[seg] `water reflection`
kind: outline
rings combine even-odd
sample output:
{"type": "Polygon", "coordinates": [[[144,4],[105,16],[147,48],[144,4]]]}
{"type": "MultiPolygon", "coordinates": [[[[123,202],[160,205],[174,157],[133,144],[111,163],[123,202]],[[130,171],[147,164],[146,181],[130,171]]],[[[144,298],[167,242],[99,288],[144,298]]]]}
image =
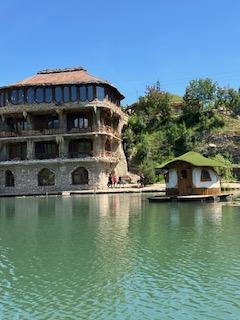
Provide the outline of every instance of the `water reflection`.
{"type": "Polygon", "coordinates": [[[238,319],[239,305],[237,291],[240,285],[240,251],[238,243],[240,228],[240,216],[238,208],[220,203],[171,203],[149,204],[145,196],[137,195],[118,194],[110,195],[77,196],[64,198],[58,197],[12,198],[0,199],[0,289],[3,293],[0,298],[0,319],[24,318],[29,319],[52,318],[53,313],[56,319],[119,319],[123,318],[136,319],[162,319],[168,314],[170,319],[200,319],[207,318],[227,319],[230,313],[238,319]]]}

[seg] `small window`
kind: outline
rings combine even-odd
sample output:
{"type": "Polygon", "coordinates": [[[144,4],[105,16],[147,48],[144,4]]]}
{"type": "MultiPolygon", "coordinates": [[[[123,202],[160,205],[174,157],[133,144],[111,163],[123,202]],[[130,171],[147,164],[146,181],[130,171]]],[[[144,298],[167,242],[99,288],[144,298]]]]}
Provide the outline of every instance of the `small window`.
{"type": "Polygon", "coordinates": [[[105,95],[105,91],[103,87],[97,86],[96,87],[96,95],[97,99],[102,101],[103,99],[104,101],[105,95]]]}
{"type": "Polygon", "coordinates": [[[22,131],[27,130],[27,121],[24,119],[18,119],[16,122],[16,131],[22,131]]]}
{"type": "Polygon", "coordinates": [[[75,86],[71,86],[71,101],[74,102],[77,100],[77,87],[75,86]]]}
{"type": "Polygon", "coordinates": [[[80,101],[84,102],[85,100],[86,102],[86,86],[80,86],[80,101]]]}
{"type": "Polygon", "coordinates": [[[62,88],[60,87],[56,87],[55,90],[55,101],[59,103],[62,102],[62,88]]]}
{"type": "Polygon", "coordinates": [[[44,93],[43,88],[37,88],[36,91],[35,98],[37,103],[42,103],[44,100],[44,93]]]}
{"type": "Polygon", "coordinates": [[[31,104],[34,102],[34,89],[32,88],[28,88],[27,91],[27,101],[30,105],[31,104]]]}
{"type": "Polygon", "coordinates": [[[76,116],[73,121],[73,127],[76,128],[82,128],[80,129],[88,128],[89,126],[89,121],[87,117],[81,116],[76,116]]]}
{"type": "Polygon", "coordinates": [[[45,102],[48,103],[52,102],[52,88],[48,87],[46,88],[45,89],[45,102]]]}
{"type": "Polygon", "coordinates": [[[88,86],[87,90],[88,94],[88,101],[92,101],[94,98],[93,86],[88,86]]]}
{"type": "Polygon", "coordinates": [[[47,123],[47,128],[50,129],[55,129],[59,128],[59,122],[58,117],[53,117],[49,119],[47,123]]]}
{"type": "Polygon", "coordinates": [[[64,94],[64,102],[69,102],[70,100],[70,91],[68,86],[65,86],[63,90],[64,94]]]}
{"type": "Polygon", "coordinates": [[[46,168],[45,168],[41,170],[38,175],[38,185],[41,186],[48,186],[55,185],[55,174],[53,172],[46,168]]]}
{"type": "Polygon", "coordinates": [[[8,187],[14,187],[15,183],[14,181],[14,177],[13,173],[9,170],[8,169],[5,173],[5,186],[8,187]]]}
{"type": "Polygon", "coordinates": [[[209,171],[205,169],[202,169],[201,172],[201,182],[210,181],[211,181],[211,177],[209,171]]]}

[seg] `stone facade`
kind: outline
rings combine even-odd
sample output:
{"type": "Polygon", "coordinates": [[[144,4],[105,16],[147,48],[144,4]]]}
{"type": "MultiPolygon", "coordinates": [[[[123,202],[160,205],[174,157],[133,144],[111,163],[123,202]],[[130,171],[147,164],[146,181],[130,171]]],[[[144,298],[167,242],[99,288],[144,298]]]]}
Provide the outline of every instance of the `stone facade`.
{"type": "Polygon", "coordinates": [[[109,174],[113,173],[117,176],[128,175],[127,164],[122,145],[121,136],[122,127],[127,123],[127,117],[120,108],[120,101],[123,97],[115,87],[105,81],[90,75],[82,67],[73,69],[53,70],[45,71],[11,86],[0,88],[0,193],[15,194],[37,194],[86,189],[101,189],[106,188],[109,174]],[[47,169],[43,176],[42,169],[47,169]]]}

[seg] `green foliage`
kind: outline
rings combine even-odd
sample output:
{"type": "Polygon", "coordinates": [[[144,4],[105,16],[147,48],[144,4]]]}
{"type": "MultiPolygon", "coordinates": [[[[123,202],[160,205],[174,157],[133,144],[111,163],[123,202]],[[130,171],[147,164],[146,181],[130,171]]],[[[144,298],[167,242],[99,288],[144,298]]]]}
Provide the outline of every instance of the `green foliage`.
{"type": "Polygon", "coordinates": [[[216,168],[216,170],[219,175],[222,179],[226,181],[230,181],[234,180],[233,172],[232,167],[232,163],[231,158],[229,154],[224,155],[226,156],[219,154],[217,154],[213,159],[221,162],[226,166],[222,167],[216,168]]]}
{"type": "MultiPolygon", "coordinates": [[[[239,92],[233,89],[225,89],[218,87],[217,83],[209,79],[198,79],[190,82],[186,89],[182,102],[183,113],[179,116],[176,115],[172,106],[173,96],[165,92],[161,91],[159,83],[155,85],[147,87],[145,96],[141,97],[134,105],[135,112],[129,118],[128,126],[124,132],[123,138],[130,168],[134,168],[135,170],[144,174],[147,182],[156,182],[155,169],[157,165],[191,150],[198,151],[203,139],[203,136],[223,127],[225,124],[222,109],[227,110],[233,116],[240,115],[240,96],[239,92]]],[[[232,177],[230,169],[225,169],[221,172],[226,179],[232,177]]]]}
{"type": "Polygon", "coordinates": [[[240,115],[240,95],[239,91],[236,90],[231,88],[220,88],[218,93],[219,99],[219,105],[223,106],[231,112],[233,116],[238,115],[240,115]]]}
{"type": "Polygon", "coordinates": [[[217,102],[218,96],[218,90],[217,83],[208,78],[204,79],[202,79],[194,80],[190,81],[189,85],[187,86],[185,94],[183,98],[185,102],[186,106],[202,108],[207,108],[214,107],[216,100],[217,102]]]}

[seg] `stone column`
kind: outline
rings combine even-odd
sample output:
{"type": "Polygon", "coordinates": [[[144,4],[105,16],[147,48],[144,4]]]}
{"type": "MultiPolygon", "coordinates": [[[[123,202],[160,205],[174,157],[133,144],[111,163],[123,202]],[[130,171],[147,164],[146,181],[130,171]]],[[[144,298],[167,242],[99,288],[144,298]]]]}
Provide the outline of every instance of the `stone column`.
{"type": "Polygon", "coordinates": [[[29,160],[34,159],[34,142],[32,140],[28,140],[27,143],[27,159],[29,160]]]}
{"type": "Polygon", "coordinates": [[[68,158],[68,150],[69,140],[65,139],[62,137],[61,141],[59,141],[59,154],[61,158],[68,158]]]}
{"type": "Polygon", "coordinates": [[[101,125],[100,109],[101,108],[96,107],[95,109],[94,107],[95,115],[94,120],[94,124],[96,127],[100,127],[101,125]]]}
{"type": "Polygon", "coordinates": [[[28,113],[27,114],[26,118],[27,124],[27,129],[29,130],[33,130],[33,121],[31,120],[33,120],[31,115],[28,113]]]}
{"type": "Polygon", "coordinates": [[[95,135],[93,146],[93,149],[94,155],[99,156],[104,155],[105,151],[105,147],[106,137],[102,135],[95,135]]]}
{"type": "Polygon", "coordinates": [[[58,110],[57,112],[59,120],[59,128],[63,130],[64,134],[67,130],[67,117],[66,113],[61,110],[58,110]]]}
{"type": "Polygon", "coordinates": [[[2,145],[1,143],[0,150],[0,159],[3,161],[9,160],[8,159],[7,145],[4,143],[2,145]]]}

